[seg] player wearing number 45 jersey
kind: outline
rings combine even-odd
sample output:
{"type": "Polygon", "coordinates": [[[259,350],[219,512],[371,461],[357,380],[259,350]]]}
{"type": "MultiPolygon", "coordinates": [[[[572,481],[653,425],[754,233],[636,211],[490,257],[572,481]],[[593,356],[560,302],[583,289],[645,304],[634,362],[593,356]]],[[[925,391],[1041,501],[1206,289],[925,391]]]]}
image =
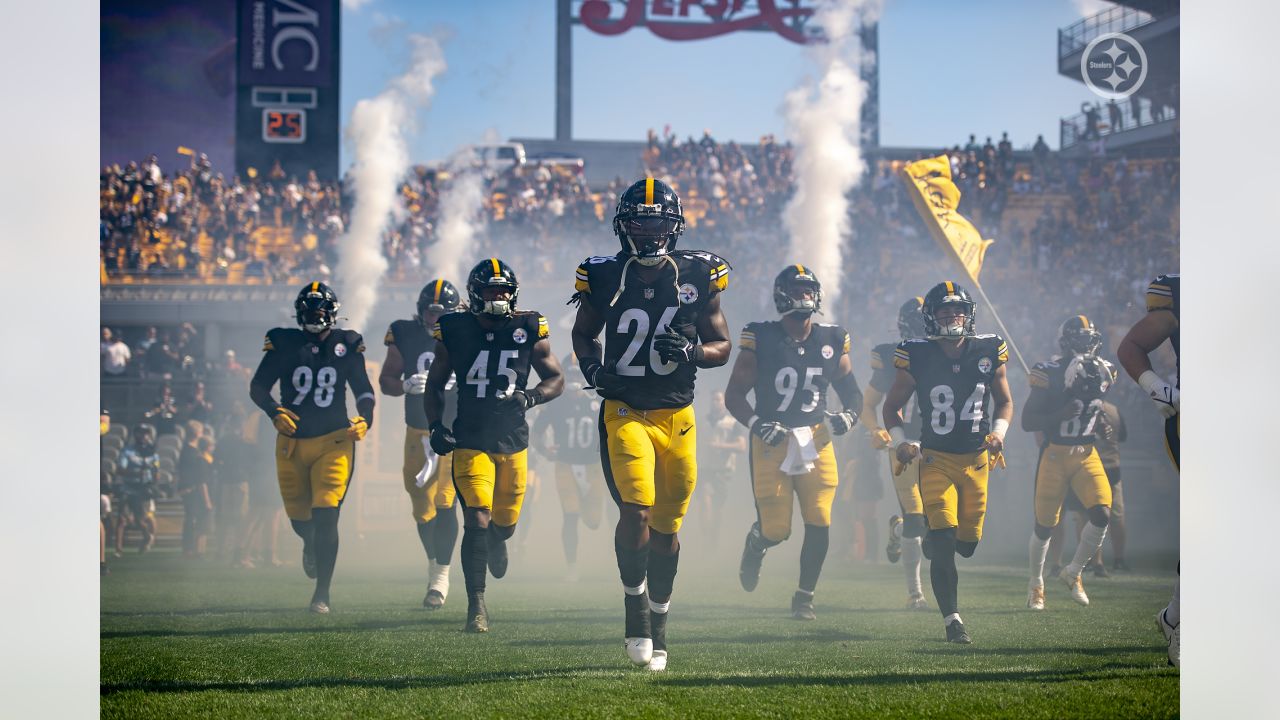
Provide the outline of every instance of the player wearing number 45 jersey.
{"type": "Polygon", "coordinates": [[[1003,464],[1003,441],[1014,409],[1006,377],[1007,347],[998,335],[975,335],[975,304],[965,289],[948,280],[933,287],[924,297],[922,308],[928,339],[906,340],[897,346],[893,362],[898,372],[882,407],[883,423],[893,441],[897,461],[906,465],[919,455],[918,480],[929,529],[922,549],[931,562],[930,579],[949,642],[966,644],[972,642],[958,613],[958,579],[955,556],[972,557],[980,540],[986,508],[988,472],[993,462],[1003,464]],[[901,412],[914,393],[921,410],[922,432],[920,443],[906,440],[901,412]],[[987,408],[989,399],[995,399],[990,413],[987,408]]]}
{"type": "Polygon", "coordinates": [[[626,652],[633,663],[658,672],[666,668],[667,652],[665,630],[680,548],[677,535],[696,482],[696,428],[692,405],[696,368],[717,367],[727,362],[731,345],[719,298],[728,285],[729,264],[709,252],[674,250],[685,223],[679,198],[668,185],[649,177],[631,185],[620,195],[612,226],[623,248],[616,256],[590,258],[577,268],[574,296],[578,309],[572,333],[574,350],[588,383],[604,398],[600,417],[601,457],[605,477],[621,515],[615,534],[615,550],[624,591],[626,652]],[[597,338],[603,330],[605,338],[603,352],[597,338]]]}
{"type": "Polygon", "coordinates": [[[740,568],[740,582],[747,592],[755,590],[766,550],[787,539],[791,531],[793,496],[798,499],[805,532],[800,557],[799,585],[790,605],[794,619],[815,620],[813,605],[814,590],[828,550],[831,508],[838,482],[837,465],[831,434],[844,435],[856,424],[863,398],[852,371],[849,334],[840,326],[814,323],[811,315],[821,312],[822,288],[813,271],[797,263],[782,270],[775,279],[772,296],[781,320],[749,323],[742,332],[739,353],[725,392],[727,410],[751,431],[750,466],[757,518],[746,537],[740,568]],[[842,411],[827,411],[827,386],[834,387],[843,405],[842,411]],[[754,391],[754,409],[747,399],[748,391],[754,391]]]}
{"type": "Polygon", "coordinates": [[[1022,416],[1022,429],[1043,435],[1035,482],[1035,525],[1029,546],[1031,575],[1028,591],[1027,608],[1043,611],[1045,604],[1043,573],[1048,546],[1068,492],[1073,492],[1085,508],[1089,518],[1071,561],[1058,575],[1070,591],[1073,600],[1082,605],[1090,604],[1081,580],[1082,569],[1102,545],[1110,518],[1111,488],[1100,457],[1094,446],[1094,429],[1102,408],[1102,398],[1116,376],[1111,364],[1096,355],[1103,338],[1086,316],[1079,314],[1062,323],[1059,341],[1062,354],[1032,367],[1029,377],[1031,392],[1022,416]]]}
{"type": "Polygon", "coordinates": [[[513,269],[495,257],[478,263],[469,274],[467,285],[469,312],[444,314],[435,325],[436,355],[428,371],[423,407],[430,426],[430,445],[438,455],[452,454],[452,479],[464,507],[464,531],[461,552],[468,602],[466,631],[487,633],[489,625],[485,602],[486,568],[496,579],[506,575],[508,563],[507,541],[515,531],[526,487],[528,432],[526,410],[559,397],[563,389],[562,369],[551,351],[547,320],[537,311],[517,311],[519,284],[513,269]],[[445,390],[455,370],[459,378],[457,416],[451,428],[444,423],[445,390]],[[541,378],[536,388],[526,389],[531,369],[541,378]]]}
{"type": "Polygon", "coordinates": [[[324,283],[314,282],[303,287],[295,302],[296,320],[302,329],[276,328],[267,332],[262,360],[250,383],[250,399],[270,417],[278,432],[275,454],[279,484],[285,509],[294,530],[303,540],[303,567],[308,577],[317,579],[310,607],[315,614],[329,614],[329,594],[338,548],[338,515],[354,470],[354,442],[363,439],[372,420],[375,398],[364,363],[364,342],[359,332],[336,328],[338,300],[333,291],[324,283]],[[354,394],[358,416],[347,417],[346,388],[349,384],[354,394]],[[282,399],[277,402],[270,392],[279,382],[282,399]]]}
{"type": "MultiPolygon", "coordinates": [[[[402,472],[404,488],[410,498],[412,515],[416,523],[418,536],[429,560],[427,592],[422,605],[431,611],[441,608],[447,599],[451,560],[458,533],[458,525],[450,456],[437,456],[429,446],[429,427],[421,395],[425,393],[428,370],[435,356],[436,341],[430,330],[444,314],[456,311],[460,305],[460,297],[455,287],[445,279],[435,279],[425,285],[418,298],[416,316],[410,319],[393,321],[384,338],[388,354],[379,375],[379,384],[385,395],[405,396],[405,415],[406,429],[402,472]]],[[[450,378],[446,388],[445,422],[451,425],[456,415],[457,394],[454,379],[450,378]]]]}

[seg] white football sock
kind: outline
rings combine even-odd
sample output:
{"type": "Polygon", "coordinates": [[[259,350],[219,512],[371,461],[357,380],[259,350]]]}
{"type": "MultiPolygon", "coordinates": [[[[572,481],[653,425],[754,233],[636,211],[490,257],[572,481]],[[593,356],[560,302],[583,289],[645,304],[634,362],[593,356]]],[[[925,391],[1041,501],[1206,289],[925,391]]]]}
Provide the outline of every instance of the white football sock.
{"type": "Polygon", "coordinates": [[[1067,569],[1071,576],[1079,575],[1089,560],[1093,558],[1102,545],[1106,534],[1106,527],[1100,527],[1089,521],[1082,532],[1072,560],[1067,569]]]}
{"type": "Polygon", "coordinates": [[[1180,619],[1180,573],[1179,573],[1171,599],[1165,611],[1165,620],[1173,627],[1178,627],[1180,619]]]}
{"type": "Polygon", "coordinates": [[[922,560],[921,537],[904,537],[902,541],[902,560],[905,572],[908,592],[913,597],[923,595],[920,574],[922,560]]]}
{"type": "Polygon", "coordinates": [[[892,535],[896,538],[903,539],[903,528],[906,523],[900,522],[891,528],[892,535]]]}
{"type": "Polygon", "coordinates": [[[640,585],[635,587],[629,587],[624,585],[624,593],[627,595],[636,596],[644,594],[647,588],[647,579],[642,581],[640,585]]]}
{"type": "Polygon", "coordinates": [[[1040,539],[1033,530],[1029,544],[1029,551],[1031,582],[1033,586],[1043,587],[1043,581],[1044,567],[1050,542],[1050,539],[1040,539]]]}
{"type": "Polygon", "coordinates": [[[955,622],[962,622],[960,615],[957,613],[953,613],[944,617],[944,625],[950,626],[949,625],[955,622]]]}
{"type": "Polygon", "coordinates": [[[652,612],[659,614],[665,614],[669,611],[670,601],[659,603],[649,599],[649,607],[652,612]]]}
{"type": "Polygon", "coordinates": [[[449,580],[450,566],[437,564],[433,560],[432,565],[431,576],[429,582],[428,589],[438,591],[442,596],[447,597],[449,586],[449,580]]]}

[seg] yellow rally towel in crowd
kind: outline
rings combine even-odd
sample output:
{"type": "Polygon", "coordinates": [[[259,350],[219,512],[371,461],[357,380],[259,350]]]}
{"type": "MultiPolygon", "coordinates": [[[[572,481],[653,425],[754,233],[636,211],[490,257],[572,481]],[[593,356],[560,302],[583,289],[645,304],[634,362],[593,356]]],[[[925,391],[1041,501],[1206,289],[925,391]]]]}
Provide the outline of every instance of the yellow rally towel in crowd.
{"type": "Polygon", "coordinates": [[[908,189],[908,194],[928,227],[930,233],[943,249],[958,259],[973,281],[977,284],[985,253],[992,240],[984,240],[971,222],[957,211],[961,193],[951,178],[950,160],[946,154],[906,164],[900,171],[908,189]]]}
{"type": "Polygon", "coordinates": [[[192,156],[196,153],[193,149],[183,146],[178,146],[177,153],[181,155],[192,156]]]}

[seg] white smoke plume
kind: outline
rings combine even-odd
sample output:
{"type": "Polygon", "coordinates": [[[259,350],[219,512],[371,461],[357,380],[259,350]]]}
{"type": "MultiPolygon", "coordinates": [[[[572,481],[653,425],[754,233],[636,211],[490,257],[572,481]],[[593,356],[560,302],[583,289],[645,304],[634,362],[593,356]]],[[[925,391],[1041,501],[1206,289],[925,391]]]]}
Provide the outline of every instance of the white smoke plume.
{"type": "Polygon", "coordinates": [[[1076,9],[1082,19],[1091,17],[1103,11],[1115,7],[1114,3],[1103,0],[1072,0],[1072,4],[1076,9]]]}
{"type": "Polygon", "coordinates": [[[375,98],[360,100],[353,109],[345,139],[354,156],[349,178],[355,198],[349,226],[340,241],[337,286],[347,327],[363,331],[375,305],[381,280],[388,266],[382,250],[383,236],[390,220],[402,213],[397,190],[409,167],[409,155],[404,133],[413,128],[414,111],[427,106],[434,92],[433,82],[446,68],[443,51],[435,38],[414,34],[408,37],[411,53],[410,67],[375,98]]]}
{"type": "Polygon", "coordinates": [[[429,263],[435,274],[456,283],[466,282],[463,274],[470,270],[465,254],[474,254],[475,247],[474,238],[483,228],[483,217],[481,213],[484,197],[484,178],[479,170],[471,166],[469,152],[457,154],[450,163],[451,177],[449,184],[441,190],[439,224],[437,231],[437,239],[430,250],[429,263]]]}
{"type": "Polygon", "coordinates": [[[811,266],[823,284],[826,304],[834,306],[841,292],[841,275],[845,266],[844,247],[850,235],[847,194],[857,183],[866,168],[859,143],[861,129],[860,112],[868,90],[858,74],[863,51],[858,33],[860,22],[879,14],[879,0],[833,0],[819,5],[811,21],[819,26],[828,42],[811,46],[810,55],[820,74],[819,79],[808,78],[785,96],[785,111],[788,133],[795,146],[795,192],[784,211],[783,219],[789,238],[788,261],[811,266]]]}

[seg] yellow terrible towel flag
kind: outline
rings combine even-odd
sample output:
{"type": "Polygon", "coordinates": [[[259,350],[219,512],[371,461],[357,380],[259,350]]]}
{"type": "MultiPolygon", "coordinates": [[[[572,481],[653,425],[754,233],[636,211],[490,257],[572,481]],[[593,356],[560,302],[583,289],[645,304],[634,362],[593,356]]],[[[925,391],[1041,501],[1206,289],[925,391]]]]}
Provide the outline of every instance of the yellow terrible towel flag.
{"type": "Polygon", "coordinates": [[[177,154],[189,156],[194,156],[195,152],[193,149],[183,146],[179,146],[177,149],[177,154]]]}
{"type": "Polygon", "coordinates": [[[985,253],[992,240],[984,240],[971,222],[957,211],[961,193],[951,178],[949,156],[941,155],[907,164],[901,170],[902,179],[906,183],[909,195],[932,235],[942,248],[960,262],[974,283],[977,284],[985,253]]]}

